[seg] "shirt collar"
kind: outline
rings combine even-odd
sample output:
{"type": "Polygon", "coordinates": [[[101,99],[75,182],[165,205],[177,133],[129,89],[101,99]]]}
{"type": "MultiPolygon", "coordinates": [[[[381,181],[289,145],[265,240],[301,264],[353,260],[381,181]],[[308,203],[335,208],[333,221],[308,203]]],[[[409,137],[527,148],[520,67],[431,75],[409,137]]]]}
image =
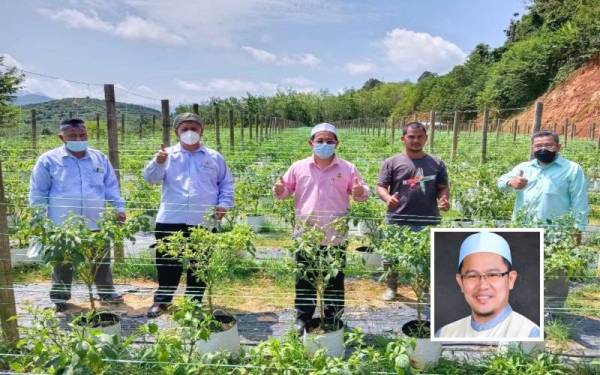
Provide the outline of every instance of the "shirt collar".
{"type": "Polygon", "coordinates": [[[482,331],[491,329],[495,327],[501,323],[512,313],[512,309],[509,303],[499,314],[498,314],[493,318],[487,322],[483,323],[477,323],[471,316],[471,328],[476,331],[482,331]]]}
{"type": "Polygon", "coordinates": [[[64,144],[58,149],[59,155],[61,158],[70,157],[81,160],[82,159],[90,158],[89,157],[89,152],[86,148],[85,154],[81,159],[77,158],[68,151],[65,144],[64,144]]]}
{"type": "MultiPolygon", "coordinates": [[[[334,157],[331,163],[326,167],[323,170],[327,169],[336,165],[339,164],[339,160],[335,154],[334,157]]],[[[312,164],[318,168],[319,168],[318,164],[316,163],[315,158],[316,157],[313,153],[309,158],[310,162],[310,164],[312,164]]]]}
{"type": "Polygon", "coordinates": [[[559,154],[558,153],[554,161],[548,165],[542,166],[536,158],[534,158],[530,161],[530,165],[531,165],[538,168],[547,168],[553,165],[563,166],[566,160],[559,154]]]}
{"type": "Polygon", "coordinates": [[[180,142],[177,143],[177,144],[172,147],[172,151],[175,152],[179,152],[194,153],[199,152],[206,153],[206,148],[204,144],[200,144],[200,146],[197,150],[193,151],[189,151],[183,148],[180,142]]]}

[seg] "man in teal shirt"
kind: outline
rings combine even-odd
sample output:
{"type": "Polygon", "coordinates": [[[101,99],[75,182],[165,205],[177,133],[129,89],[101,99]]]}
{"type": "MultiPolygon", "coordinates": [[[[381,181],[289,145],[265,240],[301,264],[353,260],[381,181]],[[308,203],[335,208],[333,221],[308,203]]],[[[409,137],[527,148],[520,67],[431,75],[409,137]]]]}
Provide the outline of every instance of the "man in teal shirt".
{"type": "Polygon", "coordinates": [[[500,177],[497,184],[498,188],[504,191],[514,190],[516,194],[516,201],[513,212],[513,220],[519,210],[524,210],[541,220],[557,218],[571,212],[577,223],[579,230],[583,231],[587,223],[588,211],[587,181],[581,166],[560,156],[559,152],[561,147],[558,135],[548,130],[542,130],[532,134],[532,151],[534,159],[519,164],[509,172],[500,177]]]}

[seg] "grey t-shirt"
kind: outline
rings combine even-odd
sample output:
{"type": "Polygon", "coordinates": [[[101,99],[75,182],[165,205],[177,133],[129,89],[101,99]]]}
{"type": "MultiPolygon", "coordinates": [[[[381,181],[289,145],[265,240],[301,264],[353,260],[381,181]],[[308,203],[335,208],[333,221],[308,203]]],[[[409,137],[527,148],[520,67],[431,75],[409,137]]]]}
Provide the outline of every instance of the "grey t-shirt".
{"type": "Polygon", "coordinates": [[[390,194],[399,193],[400,206],[393,210],[388,208],[388,223],[416,226],[438,224],[441,218],[437,202],[437,185],[448,185],[447,169],[444,164],[439,158],[428,155],[419,159],[410,159],[406,154],[402,153],[386,159],[381,167],[377,182],[380,186],[389,186],[388,190],[390,194]]]}

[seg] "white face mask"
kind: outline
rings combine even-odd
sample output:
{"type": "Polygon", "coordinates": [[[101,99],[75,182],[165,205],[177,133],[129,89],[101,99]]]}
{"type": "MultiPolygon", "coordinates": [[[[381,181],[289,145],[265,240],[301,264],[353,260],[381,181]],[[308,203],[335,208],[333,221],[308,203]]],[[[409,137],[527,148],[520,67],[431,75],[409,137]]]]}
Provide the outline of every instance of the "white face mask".
{"type": "Polygon", "coordinates": [[[200,140],[200,135],[196,132],[192,130],[188,130],[180,134],[180,141],[187,145],[193,145],[197,144],[200,140]]]}

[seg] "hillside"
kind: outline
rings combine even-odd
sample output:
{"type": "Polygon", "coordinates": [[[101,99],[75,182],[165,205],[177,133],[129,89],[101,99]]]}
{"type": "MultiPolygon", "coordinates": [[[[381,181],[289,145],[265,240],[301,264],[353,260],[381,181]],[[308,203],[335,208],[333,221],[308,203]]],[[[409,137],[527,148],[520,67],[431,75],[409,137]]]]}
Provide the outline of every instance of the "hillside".
{"type": "Polygon", "coordinates": [[[22,106],[32,104],[36,104],[46,102],[54,99],[42,94],[30,93],[17,93],[16,97],[10,104],[17,106],[22,106]]]}
{"type": "MultiPolygon", "coordinates": [[[[566,118],[576,125],[576,135],[580,137],[587,137],[592,123],[596,123],[596,132],[600,131],[600,54],[597,54],[594,58],[571,74],[564,82],[538,98],[544,104],[543,113],[543,127],[551,130],[556,122],[558,124],[557,133],[562,134],[566,118]]],[[[532,124],[534,115],[534,105],[515,117],[521,123],[532,124]]]]}
{"type": "MultiPolygon", "coordinates": [[[[36,110],[37,121],[42,124],[47,123],[57,123],[69,117],[71,113],[75,117],[91,121],[95,120],[98,113],[103,120],[106,116],[106,109],[104,100],[88,98],[64,98],[66,99],[53,100],[42,103],[26,105],[20,107],[23,113],[29,113],[32,109],[36,110]]],[[[160,118],[160,112],[151,108],[133,104],[117,102],[117,115],[119,120],[124,113],[128,122],[139,119],[142,114],[147,120],[154,115],[160,118]]],[[[28,116],[24,114],[24,120],[28,122],[28,116]]]]}

